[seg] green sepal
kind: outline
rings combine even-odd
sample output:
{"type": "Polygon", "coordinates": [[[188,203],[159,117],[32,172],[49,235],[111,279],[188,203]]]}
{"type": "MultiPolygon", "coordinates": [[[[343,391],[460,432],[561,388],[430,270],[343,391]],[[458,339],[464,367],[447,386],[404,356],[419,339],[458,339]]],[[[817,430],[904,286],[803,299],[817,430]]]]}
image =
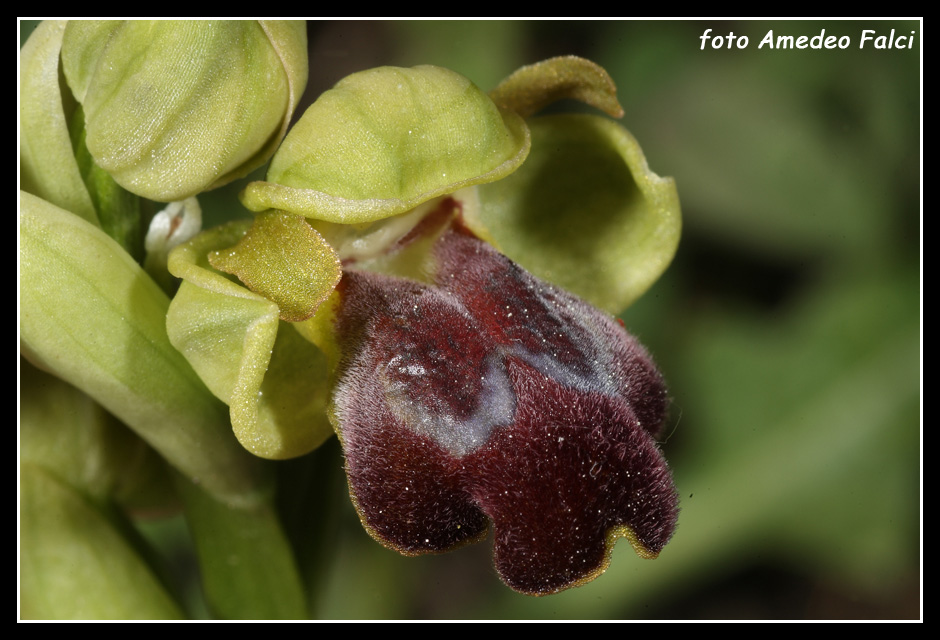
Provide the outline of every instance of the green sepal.
{"type": "Polygon", "coordinates": [[[167,337],[165,319],[170,300],[120,246],[97,227],[37,197],[20,193],[21,352],[32,362],[85,392],[135,431],[175,467],[214,494],[230,501],[250,502],[267,489],[264,469],[232,439],[224,406],[213,397],[167,337]]]}
{"type": "Polygon", "coordinates": [[[266,161],[275,150],[286,129],[307,79],[306,36],[304,24],[249,21],[70,21],[62,46],[62,65],[72,91],[85,110],[88,148],[97,164],[127,190],[150,199],[165,202],[180,200],[243,177],[266,161]]]}
{"type": "Polygon", "coordinates": [[[226,250],[244,237],[252,221],[239,221],[206,231],[171,251],[168,265],[171,273],[184,280],[170,306],[166,324],[170,340],[189,362],[212,392],[229,406],[232,427],[239,442],[251,453],[268,459],[283,459],[302,455],[314,449],[332,435],[332,428],[326,419],[327,369],[325,357],[316,347],[279,319],[280,311],[276,303],[248,289],[212,268],[207,257],[213,251],[226,250]]]}
{"type": "Polygon", "coordinates": [[[353,74],[319,97],[290,132],[272,160],[265,182],[252,182],[241,194],[243,205],[252,210],[280,209],[322,220],[350,224],[378,220],[409,211],[421,203],[463,187],[499,180],[516,170],[528,154],[530,142],[526,123],[514,112],[499,109],[486,94],[461,75],[432,65],[409,68],[382,67],[353,74]]]}
{"type": "Polygon", "coordinates": [[[533,136],[532,151],[524,166],[505,180],[477,187],[478,203],[466,202],[464,212],[468,226],[535,275],[559,285],[610,312],[619,313],[641,295],[662,274],[674,256],[679,241],[681,222],[678,195],[672,178],[662,178],[651,172],[639,144],[625,128],[603,117],[587,115],[564,115],[533,118],[528,121],[533,136]]]}

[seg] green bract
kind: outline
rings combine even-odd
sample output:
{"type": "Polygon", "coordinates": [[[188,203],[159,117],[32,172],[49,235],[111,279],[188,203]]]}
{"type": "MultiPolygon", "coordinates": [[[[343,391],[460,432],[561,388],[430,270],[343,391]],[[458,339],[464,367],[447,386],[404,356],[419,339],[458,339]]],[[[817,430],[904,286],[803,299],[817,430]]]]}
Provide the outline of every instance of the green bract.
{"type": "Polygon", "coordinates": [[[38,370],[22,359],[20,363],[20,449],[21,523],[21,596],[25,618],[175,618],[183,615],[138,552],[122,537],[120,520],[107,505],[111,500],[129,508],[161,507],[173,501],[164,464],[151,448],[81,391],[59,379],[38,370]]]}
{"type": "Polygon", "coordinates": [[[169,490],[165,465],[153,449],[87,395],[63,381],[30,365],[28,361],[20,359],[20,460],[52,470],[61,479],[93,499],[105,501],[111,499],[130,508],[146,508],[172,501],[166,494],[169,490]]]}
{"type": "Polygon", "coordinates": [[[71,144],[66,112],[59,82],[60,64],[59,54],[66,25],[66,21],[45,21],[39,25],[21,51],[20,154],[21,188],[77,215],[94,224],[98,225],[98,217],[79,170],[71,144]]]}
{"type": "Polygon", "coordinates": [[[183,617],[182,611],[119,527],[76,490],[47,469],[30,462],[23,462],[20,472],[21,517],[20,588],[24,617],[38,619],[174,619],[183,617]]]}
{"type": "Polygon", "coordinates": [[[84,110],[88,147],[96,163],[129,191],[157,201],[176,201],[245,176],[268,159],[282,138],[307,80],[306,35],[304,24],[273,21],[73,21],[68,24],[62,46],[62,65],[70,87],[84,110]]]}
{"type": "Polygon", "coordinates": [[[256,461],[246,454],[232,438],[223,406],[210,395],[190,366],[168,340],[165,319],[170,300],[120,246],[99,229],[76,216],[30,194],[20,192],[20,252],[21,290],[20,331],[22,352],[37,366],[49,370],[88,394],[133,429],[175,467],[213,493],[232,500],[250,501],[263,475],[256,461]]]}

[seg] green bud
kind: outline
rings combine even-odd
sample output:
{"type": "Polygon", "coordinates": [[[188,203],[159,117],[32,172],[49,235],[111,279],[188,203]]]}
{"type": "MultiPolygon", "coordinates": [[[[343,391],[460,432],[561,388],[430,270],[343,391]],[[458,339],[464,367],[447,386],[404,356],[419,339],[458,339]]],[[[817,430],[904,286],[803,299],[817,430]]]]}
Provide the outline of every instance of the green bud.
{"type": "Polygon", "coordinates": [[[62,64],[68,84],[85,111],[88,148],[97,165],[109,172],[121,186],[139,195],[158,201],[177,201],[242,177],[268,160],[282,139],[307,79],[306,34],[302,23],[275,21],[73,21],[68,24],[62,46],[62,64]]]}

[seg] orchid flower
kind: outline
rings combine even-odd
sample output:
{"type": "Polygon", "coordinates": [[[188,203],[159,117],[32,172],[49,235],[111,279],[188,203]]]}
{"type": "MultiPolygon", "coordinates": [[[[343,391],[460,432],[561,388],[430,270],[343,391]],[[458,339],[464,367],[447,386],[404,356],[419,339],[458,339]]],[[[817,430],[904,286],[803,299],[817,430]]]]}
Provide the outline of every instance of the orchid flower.
{"type": "MultiPolygon", "coordinates": [[[[43,23],[23,50],[20,224],[21,350],[30,362],[69,383],[115,415],[168,464],[228,508],[254,509],[270,500],[269,467],[260,461],[301,457],[336,433],[343,447],[352,501],[366,530],[380,543],[408,555],[446,550],[495,532],[497,572],[511,588],[540,596],[586,582],[605,570],[615,540],[625,536],[642,557],[656,557],[675,531],[678,495],[659,445],[668,409],[667,389],[649,354],[614,317],[648,289],[670,263],[679,239],[679,205],[674,182],[651,173],[637,141],[615,121],[602,115],[537,115],[559,99],[578,100],[617,118],[622,114],[613,83],[601,67],[577,57],[557,58],[520,69],[488,94],[460,75],[440,67],[378,68],[351,75],[326,92],[287,130],[308,73],[303,32],[294,24],[262,21],[255,23],[43,23]],[[265,181],[248,183],[240,198],[256,217],[196,232],[199,206],[191,197],[242,176],[271,158],[265,181]],[[154,219],[145,250],[140,225],[142,199],[175,203],[154,219]]],[[[24,477],[32,509],[54,494],[56,508],[72,509],[78,494],[114,500],[113,473],[57,475],[40,454],[29,454],[24,477]]],[[[48,423],[39,411],[29,423],[48,423]]]]}
{"type": "Polygon", "coordinates": [[[611,120],[589,115],[524,118],[557,98],[573,97],[618,113],[613,86],[603,69],[585,60],[561,57],[518,71],[488,96],[458,74],[436,67],[372,69],[344,79],[309,108],[273,158],[266,181],[248,184],[241,201],[258,214],[253,224],[239,223],[205,233],[171,254],[170,270],[185,280],[167,315],[170,338],[218,397],[230,405],[233,425],[241,444],[257,455],[278,459],[303,454],[336,432],[344,447],[351,496],[367,531],[381,543],[407,554],[442,551],[486,534],[488,518],[495,523],[497,568],[508,585],[525,593],[548,594],[588,580],[605,569],[614,539],[626,536],[643,557],[655,557],[674,531],[678,498],[656,438],[662,435],[667,406],[665,385],[647,353],[616,321],[556,284],[612,311],[621,310],[647,288],[671,259],[678,235],[678,203],[672,181],[651,174],[633,137],[611,120]]]}

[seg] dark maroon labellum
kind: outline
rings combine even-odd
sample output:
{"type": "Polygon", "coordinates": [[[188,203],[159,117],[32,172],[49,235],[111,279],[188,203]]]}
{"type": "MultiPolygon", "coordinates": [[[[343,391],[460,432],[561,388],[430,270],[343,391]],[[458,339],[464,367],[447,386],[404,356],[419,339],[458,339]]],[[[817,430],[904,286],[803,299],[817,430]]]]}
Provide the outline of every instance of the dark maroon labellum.
{"type": "Polygon", "coordinates": [[[645,350],[617,321],[563,290],[538,280],[458,225],[444,233],[435,245],[433,285],[351,269],[343,276],[336,329],[344,354],[334,395],[334,415],[345,452],[351,494],[365,526],[378,541],[407,554],[443,551],[482,537],[494,521],[496,567],[506,584],[521,592],[546,595],[589,580],[605,570],[614,538],[625,535],[643,557],[656,557],[677,526],[678,498],[668,467],[656,443],[664,424],[668,398],[663,380],[645,350]]]}

